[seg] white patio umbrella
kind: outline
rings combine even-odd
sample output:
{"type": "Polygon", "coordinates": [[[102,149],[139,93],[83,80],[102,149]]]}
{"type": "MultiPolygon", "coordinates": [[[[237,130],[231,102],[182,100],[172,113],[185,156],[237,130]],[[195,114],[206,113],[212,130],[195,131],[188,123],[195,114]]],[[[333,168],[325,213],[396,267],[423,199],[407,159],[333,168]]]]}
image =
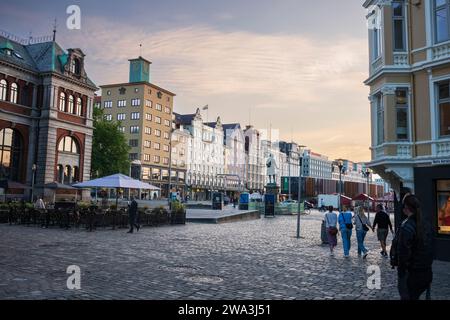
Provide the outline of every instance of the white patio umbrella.
{"type": "MultiPolygon", "coordinates": [[[[131,177],[121,174],[115,174],[113,175],[96,179],[76,184],[73,185],[73,187],[80,188],[95,188],[99,187],[102,188],[116,188],[116,191],[120,188],[139,189],[160,190],[160,188],[150,184],[137,180],[131,178],[131,177]]],[[[116,192],[116,205],[118,204],[118,192],[116,192]]]]}

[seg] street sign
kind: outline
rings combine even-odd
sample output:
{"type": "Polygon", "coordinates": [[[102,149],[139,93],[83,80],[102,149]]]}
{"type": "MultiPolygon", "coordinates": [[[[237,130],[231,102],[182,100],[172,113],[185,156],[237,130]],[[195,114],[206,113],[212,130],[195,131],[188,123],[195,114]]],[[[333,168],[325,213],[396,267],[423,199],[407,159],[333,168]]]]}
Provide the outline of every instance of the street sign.
{"type": "Polygon", "coordinates": [[[446,158],[448,159],[441,159],[433,160],[433,165],[450,165],[450,158],[446,158]]]}

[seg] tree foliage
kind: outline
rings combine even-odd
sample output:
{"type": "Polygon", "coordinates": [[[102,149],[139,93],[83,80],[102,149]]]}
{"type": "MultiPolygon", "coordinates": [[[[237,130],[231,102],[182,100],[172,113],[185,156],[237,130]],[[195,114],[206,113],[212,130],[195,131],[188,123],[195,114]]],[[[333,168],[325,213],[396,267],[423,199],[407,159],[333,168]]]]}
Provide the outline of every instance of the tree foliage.
{"type": "Polygon", "coordinates": [[[104,120],[103,111],[98,108],[94,108],[93,116],[94,118],[94,127],[92,151],[92,177],[94,178],[106,176],[118,173],[129,174],[130,163],[128,155],[130,148],[123,133],[119,131],[120,123],[113,121],[108,121],[104,120]]]}

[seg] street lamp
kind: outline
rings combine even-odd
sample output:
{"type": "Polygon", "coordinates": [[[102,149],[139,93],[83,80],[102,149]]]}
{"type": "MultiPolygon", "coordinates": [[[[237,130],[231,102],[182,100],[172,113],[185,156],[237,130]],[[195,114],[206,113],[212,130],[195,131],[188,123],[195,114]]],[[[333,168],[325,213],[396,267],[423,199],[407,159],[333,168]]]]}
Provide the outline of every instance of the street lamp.
{"type": "MultiPolygon", "coordinates": [[[[372,172],[368,169],[370,168],[366,168],[365,172],[364,170],[363,172],[363,176],[367,179],[366,190],[367,197],[368,197],[370,196],[370,185],[369,181],[371,173],[372,172]]],[[[370,222],[370,214],[369,199],[367,198],[367,203],[368,219],[370,222]]]]}
{"type": "MultiPolygon", "coordinates": [[[[303,155],[300,151],[299,158],[299,168],[298,187],[298,205],[297,224],[297,239],[300,239],[300,226],[301,206],[301,200],[302,172],[302,165],[303,155]]],[[[304,148],[307,146],[300,145],[302,146],[298,146],[298,148],[304,148]]]]}
{"type": "Polygon", "coordinates": [[[342,173],[344,166],[343,161],[341,160],[339,160],[337,165],[339,169],[339,191],[338,208],[339,212],[341,212],[341,206],[342,188],[342,173]]]}
{"type": "Polygon", "coordinates": [[[34,194],[35,175],[37,169],[37,165],[35,164],[33,164],[32,167],[32,179],[31,196],[31,202],[33,202],[34,194]]]}

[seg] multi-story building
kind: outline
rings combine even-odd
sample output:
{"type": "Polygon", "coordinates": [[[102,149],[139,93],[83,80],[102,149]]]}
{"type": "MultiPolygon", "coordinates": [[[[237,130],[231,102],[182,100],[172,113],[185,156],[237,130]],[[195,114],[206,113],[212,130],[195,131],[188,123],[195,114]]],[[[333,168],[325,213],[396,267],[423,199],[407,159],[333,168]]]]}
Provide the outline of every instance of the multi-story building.
{"type": "Polygon", "coordinates": [[[222,190],[225,186],[225,177],[221,176],[225,174],[224,145],[224,131],[219,117],[215,123],[204,124],[199,108],[196,113],[183,115],[175,114],[177,126],[181,126],[190,133],[187,146],[187,168],[186,181],[191,199],[196,200],[205,200],[211,198],[211,193],[216,190],[222,190]]]}
{"type": "Polygon", "coordinates": [[[178,191],[183,198],[186,194],[186,181],[187,167],[188,145],[190,137],[190,133],[182,126],[176,126],[176,128],[173,132],[171,142],[172,146],[171,157],[171,164],[170,168],[171,176],[170,184],[173,191],[178,191]]]}
{"type": "MultiPolygon", "coordinates": [[[[64,50],[55,42],[55,36],[47,38],[23,40],[3,32],[0,36],[0,179],[18,182],[30,186],[34,183],[34,195],[43,195],[48,201],[53,201],[54,190],[46,188],[46,184],[56,181],[66,184],[90,179],[90,173],[93,126],[92,117],[94,93],[97,89],[94,83],[88,78],[84,65],[85,55],[81,49],[72,49],[64,50]]],[[[22,197],[30,199],[25,193],[22,197]]]]}
{"type": "Polygon", "coordinates": [[[223,124],[224,134],[225,167],[225,172],[228,176],[226,190],[234,197],[234,193],[246,190],[245,189],[245,150],[245,139],[240,124],[236,123],[232,124],[223,124]]]}
{"type": "Polygon", "coordinates": [[[303,166],[303,176],[318,179],[325,179],[332,180],[332,163],[334,163],[327,158],[329,157],[314,152],[310,150],[304,150],[303,155],[302,168],[303,166]]]}
{"type": "Polygon", "coordinates": [[[265,163],[263,163],[263,158],[261,142],[261,136],[260,132],[251,126],[247,126],[244,131],[246,160],[245,161],[246,166],[245,169],[245,175],[246,187],[251,193],[255,192],[264,193],[264,185],[265,179],[264,175],[265,171],[265,163]]]}
{"type": "MultiPolygon", "coordinates": [[[[174,127],[172,117],[175,94],[167,90],[150,83],[150,66],[151,62],[143,58],[130,59],[129,82],[124,83],[101,85],[102,93],[101,104],[105,119],[119,121],[122,129],[131,148],[129,158],[133,163],[132,176],[150,183],[161,188],[161,197],[167,197],[169,185],[170,155],[171,136],[174,127]]],[[[172,172],[173,178],[183,174],[184,170],[178,170],[177,165],[172,172]]]]}
{"type": "MultiPolygon", "coordinates": [[[[397,199],[401,199],[406,187],[415,192],[422,201],[425,220],[434,227],[437,258],[450,259],[450,223],[447,217],[450,189],[450,4],[449,0],[405,1],[366,0],[363,5],[368,11],[370,65],[369,77],[364,83],[370,87],[370,100],[372,131],[372,160],[369,165],[384,179],[389,182],[396,193],[397,199]]],[[[396,211],[396,223],[400,223],[401,213],[399,205],[396,211]]]]}

